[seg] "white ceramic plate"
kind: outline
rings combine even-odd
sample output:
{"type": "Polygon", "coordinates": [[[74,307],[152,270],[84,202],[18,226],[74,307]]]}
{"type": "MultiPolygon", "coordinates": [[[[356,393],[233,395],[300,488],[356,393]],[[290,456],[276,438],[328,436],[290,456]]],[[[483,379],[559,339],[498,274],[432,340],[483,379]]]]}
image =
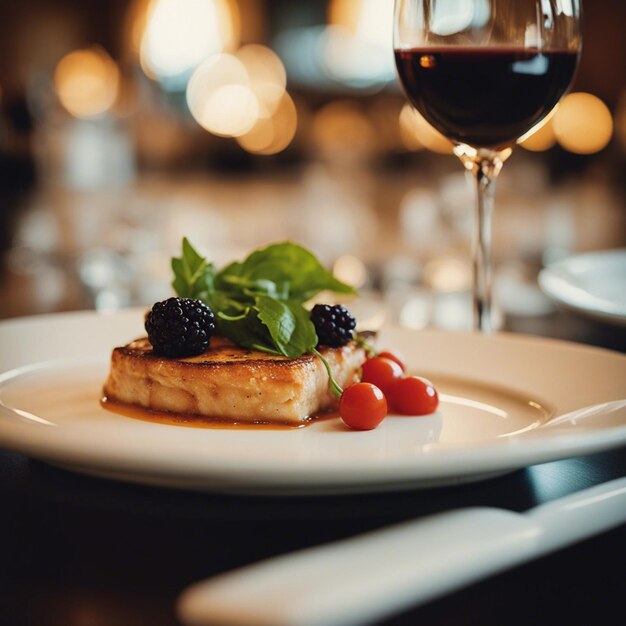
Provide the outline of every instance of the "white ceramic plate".
{"type": "Polygon", "coordinates": [[[539,273],[539,285],[547,295],[559,303],[589,316],[613,323],[626,325],[626,248],[575,255],[554,263],[539,273]]]}
{"type": "Polygon", "coordinates": [[[142,334],[142,312],[127,311],[115,314],[77,313],[11,320],[0,324],[0,413],[0,446],[79,472],[122,480],[175,487],[261,493],[319,493],[398,489],[449,484],[482,479],[533,464],[610,448],[626,441],[626,356],[573,344],[505,334],[485,337],[476,334],[387,328],[382,331],[381,344],[404,351],[412,370],[431,377],[443,397],[438,413],[423,417],[389,416],[376,430],[367,432],[348,431],[337,418],[294,430],[206,429],[160,424],[121,416],[102,409],[98,403],[111,349],[142,334]]]}

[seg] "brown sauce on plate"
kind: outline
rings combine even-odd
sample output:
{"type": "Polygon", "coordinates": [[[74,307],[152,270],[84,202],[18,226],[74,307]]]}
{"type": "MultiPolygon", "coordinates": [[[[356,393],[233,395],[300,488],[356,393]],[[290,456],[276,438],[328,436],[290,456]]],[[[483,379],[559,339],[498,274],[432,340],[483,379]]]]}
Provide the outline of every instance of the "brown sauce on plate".
{"type": "Polygon", "coordinates": [[[110,400],[105,396],[100,401],[101,406],[108,411],[130,418],[169,425],[197,428],[213,429],[278,430],[294,430],[306,427],[317,421],[339,417],[336,411],[325,412],[318,415],[311,416],[304,421],[297,424],[256,421],[235,421],[228,419],[211,418],[199,415],[173,413],[165,411],[158,411],[110,400]]]}

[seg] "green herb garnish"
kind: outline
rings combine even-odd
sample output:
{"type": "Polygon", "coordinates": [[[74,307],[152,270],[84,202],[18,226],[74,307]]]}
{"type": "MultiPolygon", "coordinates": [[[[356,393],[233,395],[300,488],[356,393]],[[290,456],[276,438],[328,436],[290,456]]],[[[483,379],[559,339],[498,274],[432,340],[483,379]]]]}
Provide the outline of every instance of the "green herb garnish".
{"type": "Polygon", "coordinates": [[[329,373],[332,391],[337,395],[341,395],[341,389],[334,379],[327,360],[316,350],[318,338],[308,310],[304,306],[305,302],[322,291],[355,295],[356,290],[336,279],[311,252],[292,242],[277,243],[253,252],[243,262],[233,262],[219,271],[195,250],[185,237],[182,244],[182,256],[171,259],[174,278],[172,285],[178,296],[199,299],[206,303],[215,313],[218,333],[245,347],[288,357],[295,357],[311,352],[321,359],[329,373]]]}

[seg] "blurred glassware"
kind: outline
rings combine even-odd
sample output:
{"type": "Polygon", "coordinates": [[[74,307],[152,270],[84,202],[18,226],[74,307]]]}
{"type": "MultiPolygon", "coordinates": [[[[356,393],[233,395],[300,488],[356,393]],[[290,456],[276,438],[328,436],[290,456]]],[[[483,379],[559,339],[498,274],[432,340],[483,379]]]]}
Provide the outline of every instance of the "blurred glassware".
{"type": "Polygon", "coordinates": [[[296,84],[317,90],[341,92],[376,93],[394,81],[395,75],[393,60],[389,55],[392,35],[391,26],[393,11],[393,0],[331,0],[328,6],[327,24],[290,28],[279,33],[275,41],[276,49],[285,62],[289,76],[296,84]]]}
{"type": "Polygon", "coordinates": [[[78,259],[78,268],[80,279],[88,291],[93,303],[92,307],[98,310],[115,310],[131,306],[133,302],[132,286],[137,277],[135,268],[125,259],[123,255],[108,247],[100,247],[89,250],[78,259]]]}
{"type": "Polygon", "coordinates": [[[504,314],[528,318],[544,316],[553,312],[554,308],[549,300],[538,287],[537,280],[537,267],[518,260],[516,261],[509,261],[501,264],[494,279],[494,289],[497,295],[497,301],[504,314]]]}

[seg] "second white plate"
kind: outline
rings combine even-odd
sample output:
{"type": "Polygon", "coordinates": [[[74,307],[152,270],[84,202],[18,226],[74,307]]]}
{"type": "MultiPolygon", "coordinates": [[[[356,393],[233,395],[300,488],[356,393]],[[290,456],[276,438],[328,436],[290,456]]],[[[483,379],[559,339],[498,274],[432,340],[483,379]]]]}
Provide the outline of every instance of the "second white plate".
{"type": "Polygon", "coordinates": [[[554,263],[539,273],[539,284],[543,291],[554,300],[569,308],[591,317],[616,324],[626,325],[626,248],[605,251],[586,253],[572,256],[554,263]]]}

